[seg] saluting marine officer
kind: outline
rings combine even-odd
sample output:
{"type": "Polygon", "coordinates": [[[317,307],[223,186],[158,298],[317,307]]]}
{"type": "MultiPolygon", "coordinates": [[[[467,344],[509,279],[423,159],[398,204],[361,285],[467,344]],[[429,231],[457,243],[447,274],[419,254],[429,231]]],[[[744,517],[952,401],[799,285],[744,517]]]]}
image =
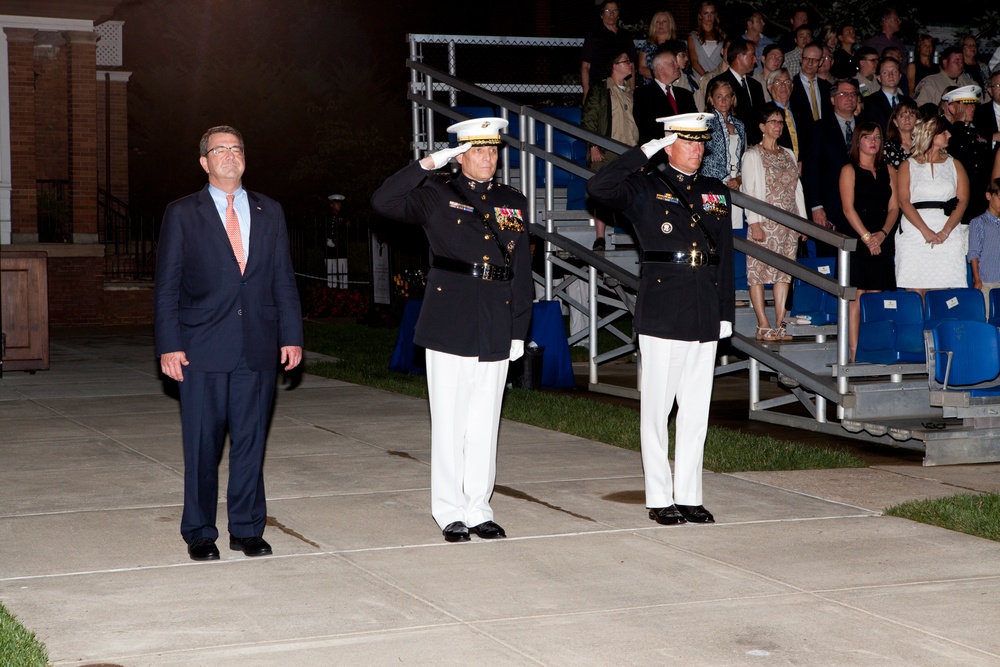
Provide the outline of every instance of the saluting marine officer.
{"type": "Polygon", "coordinates": [[[588,194],[623,212],[632,222],[641,251],[641,276],[633,321],[641,353],[641,444],[646,500],[650,518],[664,525],[714,522],[714,517],[702,504],[702,465],[718,340],[730,336],[735,313],[734,275],[729,190],[719,180],[698,175],[709,131],[707,124],[710,114],[692,113],[657,119],[665,125],[665,136],[628,151],[587,181],[588,194]],[[677,404],[674,480],[668,459],[668,418],[676,398],[677,404]],[[651,159],[663,149],[669,162],[659,168],[651,159]]]}
{"type": "Polygon", "coordinates": [[[499,133],[509,122],[499,118],[481,118],[453,124],[447,130],[457,134],[459,147],[435,152],[393,174],[372,196],[372,207],[381,214],[400,221],[424,226],[433,257],[425,294],[413,341],[426,348],[426,365],[431,418],[431,472],[432,514],[448,542],[469,541],[470,531],[485,539],[505,538],[505,530],[495,523],[490,503],[496,475],[496,454],[501,402],[509,362],[521,357],[529,324],[533,294],[528,235],[525,226],[526,198],[515,189],[493,181],[498,159],[499,133]],[[446,165],[453,156],[462,168],[459,176],[430,173],[446,165]]]}

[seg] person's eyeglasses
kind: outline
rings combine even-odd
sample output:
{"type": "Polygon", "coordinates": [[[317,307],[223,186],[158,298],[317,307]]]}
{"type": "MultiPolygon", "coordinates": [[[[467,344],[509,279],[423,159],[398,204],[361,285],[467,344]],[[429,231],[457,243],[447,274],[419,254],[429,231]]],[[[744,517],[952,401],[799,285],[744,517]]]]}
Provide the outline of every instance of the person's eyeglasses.
{"type": "Polygon", "coordinates": [[[771,84],[776,87],[784,87],[793,85],[792,80],[782,80],[775,81],[771,84]]]}
{"type": "Polygon", "coordinates": [[[837,92],[834,96],[845,98],[858,98],[859,96],[857,92],[837,92]]]}
{"type": "Polygon", "coordinates": [[[611,15],[619,15],[621,10],[617,9],[611,9],[610,8],[603,10],[602,14],[611,15]]]}
{"type": "Polygon", "coordinates": [[[631,65],[632,61],[627,59],[626,60],[616,61],[612,64],[616,65],[623,64],[627,64],[631,65]]]}
{"type": "Polygon", "coordinates": [[[821,58],[812,58],[804,57],[800,59],[803,62],[820,62],[821,58]]]}
{"type": "Polygon", "coordinates": [[[770,119],[766,121],[766,124],[768,124],[785,125],[785,121],[781,119],[770,119]]]}
{"type": "Polygon", "coordinates": [[[987,87],[990,89],[1000,89],[1000,83],[996,83],[998,84],[992,84],[987,87]]]}
{"type": "Polygon", "coordinates": [[[220,145],[209,149],[205,155],[206,157],[210,153],[218,157],[224,156],[227,152],[231,152],[236,157],[242,157],[244,153],[243,147],[239,146],[228,146],[220,145]]]}

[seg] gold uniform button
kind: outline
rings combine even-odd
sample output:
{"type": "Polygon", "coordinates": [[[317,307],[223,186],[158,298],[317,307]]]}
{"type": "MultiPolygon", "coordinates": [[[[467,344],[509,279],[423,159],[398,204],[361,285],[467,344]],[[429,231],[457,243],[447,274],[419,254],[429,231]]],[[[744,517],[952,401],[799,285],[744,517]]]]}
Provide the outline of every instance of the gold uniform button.
{"type": "Polygon", "coordinates": [[[509,300],[505,300],[505,305],[509,305],[510,301],[509,303],[509,300]]]}
{"type": "Polygon", "coordinates": [[[692,245],[692,247],[697,247],[697,242],[693,242],[692,245]]]}
{"type": "Polygon", "coordinates": [[[659,283],[663,282],[662,281],[662,280],[658,278],[657,281],[659,283]]]}
{"type": "Polygon", "coordinates": [[[458,219],[457,222],[457,224],[461,224],[461,219],[458,219]]]}
{"type": "Polygon", "coordinates": [[[485,194],[484,193],[481,197],[482,200],[486,200],[486,198],[487,198],[485,194]]]}
{"type": "Polygon", "coordinates": [[[692,222],[690,226],[693,227],[695,227],[695,223],[692,222]]]}
{"type": "Polygon", "coordinates": [[[442,287],[439,286],[435,289],[440,292],[442,291],[442,287]]]}
{"type": "Polygon", "coordinates": [[[484,239],[488,240],[490,239],[490,235],[489,234],[485,234],[487,235],[484,235],[484,239]]]}
{"type": "Polygon", "coordinates": [[[687,190],[691,190],[691,186],[689,185],[687,185],[686,188],[687,190]]]}
{"type": "Polygon", "coordinates": [[[483,261],[485,262],[489,261],[490,257],[488,255],[484,255],[483,257],[483,261]]]}

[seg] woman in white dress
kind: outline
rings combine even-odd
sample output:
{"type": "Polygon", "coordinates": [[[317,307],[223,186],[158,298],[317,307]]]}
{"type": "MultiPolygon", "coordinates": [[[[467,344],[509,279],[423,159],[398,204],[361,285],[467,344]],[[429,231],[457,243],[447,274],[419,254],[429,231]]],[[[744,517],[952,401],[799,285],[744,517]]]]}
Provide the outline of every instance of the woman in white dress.
{"type": "Polygon", "coordinates": [[[903,217],[896,238],[895,274],[898,288],[915,291],[923,295],[930,289],[967,287],[966,255],[968,243],[968,229],[959,223],[969,200],[969,187],[967,175],[961,164],[948,155],[946,150],[950,136],[949,125],[941,116],[918,121],[913,131],[913,155],[900,165],[897,178],[897,190],[903,217]]]}

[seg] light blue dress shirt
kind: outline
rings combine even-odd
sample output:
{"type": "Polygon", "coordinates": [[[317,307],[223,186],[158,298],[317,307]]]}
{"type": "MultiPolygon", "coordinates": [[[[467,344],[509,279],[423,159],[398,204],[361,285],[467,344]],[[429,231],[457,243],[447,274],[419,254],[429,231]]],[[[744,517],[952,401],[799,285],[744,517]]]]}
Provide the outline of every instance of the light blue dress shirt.
{"type": "Polygon", "coordinates": [[[247,192],[241,186],[233,193],[226,193],[210,184],[208,188],[219,213],[224,229],[226,222],[226,212],[228,205],[227,194],[235,194],[234,207],[239,223],[241,239],[244,251],[245,259],[249,263],[250,210],[247,192]]]}

